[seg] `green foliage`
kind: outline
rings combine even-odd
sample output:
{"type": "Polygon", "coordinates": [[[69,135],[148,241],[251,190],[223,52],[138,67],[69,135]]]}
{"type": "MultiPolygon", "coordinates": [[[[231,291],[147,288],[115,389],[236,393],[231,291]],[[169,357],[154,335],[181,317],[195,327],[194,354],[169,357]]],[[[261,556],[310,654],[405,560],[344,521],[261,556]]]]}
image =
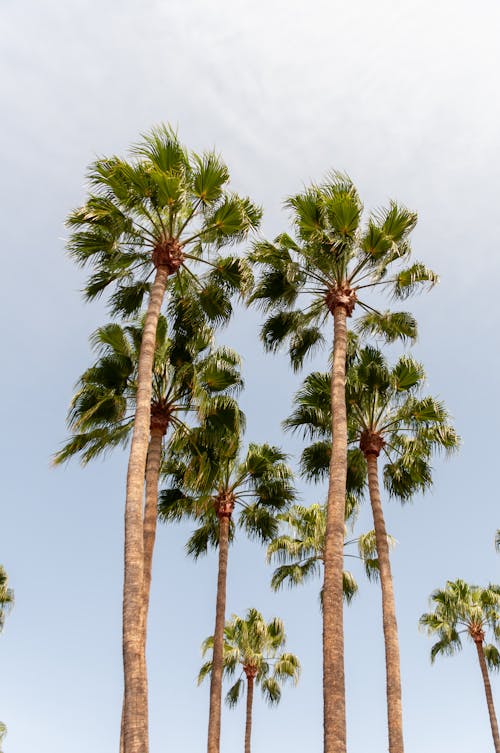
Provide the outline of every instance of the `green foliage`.
{"type": "MultiPolygon", "coordinates": [[[[143,136],[140,142],[132,148],[130,162],[115,156],[96,160],[90,167],[88,174],[89,194],[84,205],[74,210],[67,219],[67,226],[72,230],[68,242],[69,253],[79,265],[92,268],[84,291],[88,300],[99,297],[111,286],[115,289],[110,298],[111,311],[127,316],[137,313],[149,288],[151,275],[154,271],[153,250],[168,244],[176,246],[182,250],[181,267],[173,274],[168,288],[176,288],[175,278],[198,269],[200,263],[206,263],[211,271],[194,278],[196,288],[207,304],[215,286],[222,284],[226,298],[228,292],[246,295],[252,286],[251,274],[245,262],[237,257],[220,258],[219,251],[222,247],[239,242],[259,226],[262,212],[248,199],[228,191],[229,171],[219,155],[209,151],[199,155],[187,151],[181,144],[176,133],[168,126],[159,126],[143,136]]],[[[219,300],[219,318],[227,319],[228,309],[222,310],[219,300]]]]}
{"type": "MultiPolygon", "coordinates": [[[[300,663],[296,656],[288,652],[277,653],[286,645],[286,637],[283,624],[279,618],[274,618],[268,624],[256,609],[252,608],[247,611],[245,619],[234,615],[226,624],[224,632],[223,665],[224,676],[232,679],[239,670],[240,675],[231,686],[226,696],[226,702],[231,708],[237,704],[243,692],[245,672],[249,670],[255,672],[255,684],[260,687],[265,700],[271,705],[277,704],[281,697],[281,683],[288,681],[297,684],[300,673],[300,663]]],[[[211,673],[213,663],[209,660],[202,665],[198,677],[198,685],[211,673]]],[[[213,649],[213,636],[209,636],[202,645],[203,656],[213,649]]]]}
{"type": "Polygon", "coordinates": [[[458,578],[456,581],[447,581],[445,589],[436,589],[432,594],[430,600],[434,610],[421,616],[420,625],[430,635],[437,635],[438,639],[431,649],[431,658],[433,662],[438,655],[452,655],[461,650],[462,646],[461,636],[465,635],[482,648],[488,667],[492,670],[498,670],[500,666],[500,657],[497,647],[491,644],[485,644],[486,635],[489,630],[496,642],[500,636],[500,586],[491,584],[485,588],[470,585],[458,578]]]}
{"type": "Polygon", "coordinates": [[[3,628],[6,614],[12,607],[14,603],[14,593],[12,589],[8,587],[8,577],[4,567],[0,564],[0,633],[3,628]]]}
{"type": "Polygon", "coordinates": [[[406,312],[378,312],[363,297],[366,291],[381,286],[395,298],[405,298],[423,287],[434,285],[438,280],[436,274],[418,262],[406,266],[411,250],[409,237],[416,224],[416,215],[403,206],[391,201],[387,208],[371,214],[364,225],[362,219],[363,208],[357,190],[347,175],[331,172],[322,185],[314,185],[287,200],[285,205],[290,209],[295,238],[287,234],[278,235],[273,242],[265,241],[256,242],[249,257],[251,262],[260,269],[261,273],[251,299],[268,314],[260,335],[266,349],[275,351],[286,343],[293,369],[301,368],[305,358],[323,343],[322,329],[329,314],[328,301],[331,295],[348,288],[355,295],[354,304],[365,312],[357,324],[361,333],[379,336],[390,342],[397,339],[415,340],[417,331],[415,318],[406,312]],[[296,307],[299,295],[306,295],[306,301],[301,308],[296,307]]]}
{"type": "Polygon", "coordinates": [[[234,535],[235,525],[251,538],[266,542],[276,535],[278,527],[277,514],[288,506],[295,498],[292,472],[286,463],[287,457],[279,448],[265,444],[250,444],[244,458],[240,454],[240,438],[233,430],[229,433],[222,431],[211,436],[205,425],[173,441],[170,460],[163,466],[163,473],[170,485],[160,493],[159,516],[164,522],[179,521],[184,517],[193,520],[196,527],[187,544],[187,552],[196,558],[207,552],[208,547],[218,547],[218,532],[217,503],[221,495],[231,495],[235,505],[230,532],[230,540],[234,535]]]}
{"type": "MultiPolygon", "coordinates": [[[[448,454],[456,450],[460,441],[450,421],[449,415],[443,403],[430,396],[421,397],[420,393],[425,381],[425,373],[422,365],[407,355],[401,356],[391,369],[380,349],[369,346],[353,350],[349,357],[346,374],[346,401],[348,417],[348,439],[351,446],[348,452],[348,491],[359,494],[363,492],[366,476],[366,461],[357,446],[364,431],[370,431],[380,435],[384,443],[381,455],[384,461],[384,484],[389,493],[403,502],[412,498],[415,493],[425,491],[432,483],[431,457],[434,453],[442,451],[448,454]]],[[[302,451],[300,463],[301,474],[309,480],[321,480],[328,475],[331,450],[331,426],[330,375],[316,372],[307,376],[294,398],[294,411],[283,423],[285,430],[300,432],[305,438],[317,440],[302,451]]]]}
{"type": "MultiPolygon", "coordinates": [[[[292,587],[304,583],[310,579],[320,576],[324,559],[326,531],[326,509],[324,505],[314,504],[308,507],[294,505],[286,512],[278,516],[280,523],[285,526],[285,532],[274,538],[267,547],[267,561],[279,563],[272,576],[271,587],[276,591],[285,585],[292,587]]],[[[378,564],[374,532],[372,531],[355,539],[345,542],[346,546],[356,543],[358,547],[358,555],[347,554],[346,556],[357,556],[362,560],[369,578],[376,578],[378,573],[378,564]]],[[[344,599],[349,603],[359,588],[350,572],[344,571],[343,576],[344,599]]],[[[346,506],[346,522],[354,517],[357,506],[346,506]]]]}
{"type": "MultiPolygon", "coordinates": [[[[186,420],[193,412],[214,432],[238,427],[240,414],[233,395],[242,388],[239,356],[227,347],[212,349],[212,331],[199,319],[196,335],[187,324],[170,338],[166,318],[160,315],[158,323],[152,382],[152,405],[161,408],[168,417],[168,425],[179,432],[187,431],[186,420]]],[[[68,413],[68,427],[73,433],[70,439],[55,456],[54,463],[59,464],[78,454],[84,464],[118,446],[123,446],[128,443],[132,430],[137,388],[137,370],[143,330],[143,320],[124,326],[114,323],[98,328],[91,338],[91,344],[98,357],[95,363],[81,376],[68,413]]]]}

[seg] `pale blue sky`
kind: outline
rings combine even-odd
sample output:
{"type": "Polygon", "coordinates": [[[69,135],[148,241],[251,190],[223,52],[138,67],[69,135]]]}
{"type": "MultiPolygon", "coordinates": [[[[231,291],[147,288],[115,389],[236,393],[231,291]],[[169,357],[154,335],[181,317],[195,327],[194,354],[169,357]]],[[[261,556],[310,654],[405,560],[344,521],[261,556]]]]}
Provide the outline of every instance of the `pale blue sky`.
{"type": "MultiPolygon", "coordinates": [[[[84,305],[79,292],[85,277],[64,257],[64,217],[83,199],[85,168],[96,154],[120,153],[155,122],[172,122],[189,148],[218,147],[231,168],[233,186],[264,205],[263,234],[270,237],[288,226],[281,199],[332,167],[350,173],[370,209],[395,197],[420,213],[414,240],[415,256],[439,272],[443,281],[431,294],[410,303],[420,322],[420,339],[414,351],[428,369],[428,389],[446,401],[464,441],[460,455],[447,463],[436,461],[435,491],[404,509],[387,504],[387,526],[399,542],[393,558],[403,669],[407,753],[484,753],[493,749],[480,675],[472,650],[429,666],[430,641],[416,629],[431,590],[458,576],[479,584],[499,579],[500,559],[493,549],[494,530],[500,526],[495,470],[500,412],[496,389],[500,371],[498,274],[500,270],[498,43],[500,8],[496,2],[361,0],[350,2],[258,0],[177,1],[3,0],[0,6],[3,299],[4,366],[0,374],[2,400],[0,554],[17,597],[0,642],[0,717],[9,727],[5,753],[108,753],[117,748],[121,694],[120,630],[125,456],[117,454],[82,471],[76,463],[54,471],[48,463],[65,435],[64,418],[73,383],[89,362],[88,334],[107,320],[104,304],[84,305]]],[[[188,529],[163,528],[158,538],[150,625],[151,751],[203,752],[205,748],[208,692],[195,686],[200,642],[212,631],[216,559],[212,556],[194,565],[182,555],[188,529]]],[[[271,711],[255,701],[254,752],[322,750],[320,623],[316,584],[295,592],[272,595],[262,550],[239,539],[231,552],[228,612],[243,612],[249,605],[283,617],[292,649],[304,665],[301,685],[284,693],[280,708],[271,711]]],[[[345,615],[349,753],[387,750],[379,591],[359,574],[360,594],[345,615]]],[[[259,315],[241,310],[223,338],[244,355],[248,440],[276,442],[297,453],[301,443],[282,436],[280,426],[301,377],[289,375],[285,356],[264,356],[257,339],[259,315]]],[[[243,710],[224,711],[222,753],[243,748],[243,710]]],[[[301,485],[304,503],[321,500],[321,491],[301,485]]],[[[493,693],[500,702],[500,680],[493,678],[493,693]]],[[[370,526],[366,511],[360,518],[360,531],[370,526]]],[[[325,354],[312,364],[323,369],[325,354]]]]}

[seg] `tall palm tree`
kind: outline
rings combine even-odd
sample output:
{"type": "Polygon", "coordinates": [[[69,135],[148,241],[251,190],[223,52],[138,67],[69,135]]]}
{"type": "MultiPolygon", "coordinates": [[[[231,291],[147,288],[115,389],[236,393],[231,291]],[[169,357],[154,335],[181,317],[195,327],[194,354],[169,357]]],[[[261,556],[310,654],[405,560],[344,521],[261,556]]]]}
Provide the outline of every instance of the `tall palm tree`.
{"type": "Polygon", "coordinates": [[[249,200],[228,192],[229,171],[216,153],[189,154],[169,127],[161,126],[148,133],[132,150],[132,160],[128,162],[116,156],[99,159],[91,165],[89,172],[90,193],[85,204],[70,215],[67,222],[72,231],[68,246],[71,255],[81,265],[91,264],[92,273],[85,290],[87,300],[100,296],[111,284],[117,286],[110,302],[113,310],[128,313],[136,311],[147,293],[148,299],[137,373],[137,393],[126,485],[123,620],[123,648],[125,691],[124,737],[125,753],[148,753],[147,688],[141,641],[141,623],[143,592],[143,525],[142,514],[145,473],[150,434],[152,375],[157,324],[169,278],[184,270],[192,276],[200,261],[206,261],[211,270],[202,286],[201,295],[212,307],[214,300],[224,308],[228,290],[243,290],[250,278],[241,259],[218,256],[218,248],[242,239],[259,224],[261,213],[249,200]]]}
{"type": "MultiPolygon", "coordinates": [[[[151,404],[150,437],[145,475],[146,493],[143,515],[143,588],[141,634],[142,649],[145,653],[153,552],[156,533],[159,476],[163,451],[167,450],[166,437],[170,438],[173,430],[189,432],[190,415],[196,414],[200,421],[210,424],[213,432],[220,427],[237,431],[240,412],[231,394],[242,387],[238,356],[228,348],[212,349],[212,331],[199,320],[197,332],[187,332],[186,327],[178,329],[173,338],[169,337],[166,319],[160,314],[156,336],[151,404]]],[[[127,444],[132,433],[137,389],[137,373],[143,326],[142,321],[125,326],[114,323],[99,328],[90,339],[99,359],[80,377],[68,414],[68,427],[75,433],[55,456],[54,463],[59,464],[78,454],[84,465],[116,446],[127,444]]]]}
{"type": "Polygon", "coordinates": [[[348,177],[333,172],[322,185],[315,185],[288,199],[285,205],[291,210],[296,239],[287,234],[279,235],[273,242],[257,243],[250,258],[264,270],[252,298],[271,314],[262,328],[262,338],[267,349],[274,350],[288,340],[292,365],[299,369],[307,352],[324,341],[322,330],[329,316],[333,317],[333,351],[331,393],[333,443],[329,476],[324,578],[323,645],[324,753],[345,753],[346,745],[342,573],[343,569],[344,517],[347,465],[347,422],[345,398],[345,372],[347,341],[347,320],[357,307],[366,312],[362,324],[363,330],[384,334],[389,341],[399,337],[414,338],[416,329],[415,318],[403,313],[380,313],[361,296],[382,287],[396,298],[403,298],[424,284],[435,284],[437,276],[420,262],[405,266],[411,251],[409,236],[416,223],[416,214],[392,201],[387,209],[372,213],[363,228],[361,199],[348,177]],[[306,297],[303,309],[295,308],[300,293],[306,297]]]}
{"type": "Polygon", "coordinates": [[[207,552],[209,547],[218,547],[218,570],[210,697],[208,736],[208,753],[218,753],[220,744],[223,656],[227,571],[229,546],[234,534],[233,511],[238,508],[237,525],[251,537],[266,542],[271,540],[278,530],[277,513],[284,510],[295,497],[291,472],[286,463],[286,455],[275,446],[251,444],[244,458],[240,453],[240,439],[234,432],[231,438],[227,436],[216,451],[199,452],[203,445],[201,434],[194,432],[195,449],[190,458],[186,453],[186,441],[182,443],[179,456],[166,464],[165,471],[171,475],[172,486],[160,493],[159,515],[165,521],[191,517],[199,524],[187,543],[187,552],[196,558],[207,552]]]}
{"type": "Polygon", "coordinates": [[[6,614],[12,607],[14,602],[14,593],[12,589],[8,587],[8,577],[4,567],[0,564],[0,632],[2,631],[6,614]]]}
{"type": "MultiPolygon", "coordinates": [[[[288,511],[277,516],[280,521],[286,525],[289,532],[277,536],[267,547],[267,560],[281,563],[274,571],[271,581],[271,586],[276,592],[285,584],[293,586],[305,583],[309,578],[319,576],[323,567],[326,529],[326,505],[314,504],[308,507],[293,505],[288,511]]],[[[356,557],[362,560],[368,579],[378,578],[379,568],[376,549],[375,532],[371,531],[356,538],[345,540],[345,547],[357,544],[358,554],[345,553],[345,557],[356,557]]],[[[358,586],[352,574],[348,571],[344,571],[343,576],[344,599],[349,603],[357,592],[358,586]]],[[[347,521],[355,511],[353,507],[346,514],[347,521]]],[[[389,537],[391,544],[393,539],[389,537]]]]}
{"type": "MultiPolygon", "coordinates": [[[[385,651],[389,741],[389,753],[401,753],[404,749],[399,649],[395,604],[389,552],[389,543],[381,501],[378,464],[381,451],[384,459],[384,481],[389,494],[404,503],[419,491],[425,491],[432,483],[430,460],[434,452],[441,450],[451,452],[458,447],[459,439],[449,420],[449,416],[443,404],[431,397],[420,397],[425,375],[421,365],[405,355],[391,369],[380,351],[370,346],[356,351],[350,361],[346,381],[346,400],[348,408],[348,441],[357,447],[350,448],[351,464],[367,475],[380,573],[385,651]]],[[[315,373],[308,376],[296,396],[296,409],[284,423],[285,429],[298,430],[318,441],[304,451],[301,462],[303,472],[310,477],[326,472],[331,447],[330,388],[330,375],[315,373]]]]}
{"type": "Polygon", "coordinates": [[[494,744],[495,753],[500,753],[500,739],[489,677],[488,668],[497,671],[500,667],[500,653],[495,645],[485,643],[487,631],[491,632],[496,641],[500,636],[500,586],[490,584],[487,588],[472,586],[457,578],[457,581],[448,581],[445,588],[434,591],[431,596],[431,602],[434,607],[434,611],[421,615],[420,624],[430,635],[437,634],[438,640],[431,649],[431,662],[439,655],[452,655],[461,650],[462,646],[461,635],[467,635],[475,644],[484,686],[494,744]]]}
{"type": "MultiPolygon", "coordinates": [[[[239,669],[241,674],[226,695],[226,701],[231,708],[238,703],[244,684],[243,675],[246,680],[247,697],[244,753],[250,753],[251,747],[252,714],[254,690],[254,685],[260,686],[263,696],[270,705],[277,704],[281,698],[281,682],[291,680],[297,685],[300,673],[300,663],[295,655],[287,652],[277,653],[285,646],[286,640],[283,622],[277,617],[266,623],[262,615],[254,608],[250,608],[244,618],[233,615],[231,621],[227,622],[224,629],[223,661],[224,675],[233,678],[239,669]]],[[[208,675],[213,673],[213,660],[211,659],[202,666],[198,678],[198,684],[208,675]]],[[[214,649],[214,637],[211,636],[204,641],[202,648],[203,655],[214,649]]]]}

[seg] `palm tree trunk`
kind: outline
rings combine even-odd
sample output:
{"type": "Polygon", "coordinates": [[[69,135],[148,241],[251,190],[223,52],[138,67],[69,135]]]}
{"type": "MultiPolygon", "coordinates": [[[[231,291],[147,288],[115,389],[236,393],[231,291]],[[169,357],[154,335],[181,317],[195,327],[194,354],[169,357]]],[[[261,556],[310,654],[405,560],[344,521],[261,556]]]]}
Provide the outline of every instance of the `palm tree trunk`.
{"type": "Polygon", "coordinates": [[[158,319],[165,291],[168,274],[167,267],[161,266],[157,268],[150,296],[139,357],[135,418],[128,466],[125,514],[125,533],[123,605],[124,714],[123,735],[124,753],[148,753],[148,707],[146,670],[142,648],[142,631],[144,564],[143,515],[144,481],[149,440],[152,384],[152,371],[158,319]]]}
{"type": "Polygon", "coordinates": [[[475,643],[478,654],[479,662],[483,679],[484,686],[490,721],[492,734],[494,743],[495,753],[500,753],[500,739],[497,720],[493,700],[490,682],[483,647],[482,641],[476,640],[475,643]]]}
{"type": "Polygon", "coordinates": [[[345,396],[345,372],[347,337],[346,311],[341,305],[334,308],[334,346],[331,386],[332,426],[332,449],[329,476],[324,569],[323,610],[323,687],[324,709],[324,753],[346,753],[345,683],[344,672],[343,595],[343,565],[344,527],[347,463],[347,426],[345,396]]]}
{"type": "Polygon", "coordinates": [[[147,622],[152,574],[152,562],[157,526],[158,490],[162,453],[163,438],[165,433],[162,429],[152,426],[150,442],[148,451],[145,477],[146,489],[146,498],[144,512],[143,530],[144,552],[144,569],[143,610],[144,629],[143,638],[145,648],[147,633],[147,622]]]}
{"type": "Polygon", "coordinates": [[[244,753],[250,753],[251,749],[251,740],[252,718],[252,712],[254,688],[254,676],[252,675],[247,676],[247,692],[246,713],[245,744],[244,753]]]}
{"type": "Polygon", "coordinates": [[[223,654],[225,619],[227,570],[229,539],[230,515],[219,515],[219,550],[218,575],[216,601],[216,614],[214,636],[210,690],[209,720],[208,731],[208,753],[220,753],[220,739],[222,692],[223,654]]]}
{"type": "Polygon", "coordinates": [[[372,453],[365,454],[368,468],[368,478],[370,499],[373,516],[376,539],[377,553],[379,563],[382,598],[383,628],[385,645],[386,685],[388,719],[389,753],[403,753],[404,749],[403,733],[401,681],[400,672],[400,658],[394,594],[387,535],[381,502],[378,478],[378,460],[376,455],[372,453]]]}

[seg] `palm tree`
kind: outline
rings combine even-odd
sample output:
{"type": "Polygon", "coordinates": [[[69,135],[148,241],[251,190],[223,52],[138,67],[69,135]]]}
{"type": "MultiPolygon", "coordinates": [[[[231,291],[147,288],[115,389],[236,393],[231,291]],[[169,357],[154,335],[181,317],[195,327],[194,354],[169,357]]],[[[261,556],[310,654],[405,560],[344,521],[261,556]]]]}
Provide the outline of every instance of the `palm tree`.
{"type": "Polygon", "coordinates": [[[438,640],[431,649],[431,662],[440,654],[452,655],[461,650],[462,646],[461,635],[467,635],[475,644],[484,685],[495,751],[500,753],[500,739],[489,677],[488,668],[497,671],[500,667],[500,653],[494,644],[485,644],[487,630],[491,631],[496,641],[500,636],[500,586],[490,584],[487,588],[472,586],[457,578],[457,581],[448,581],[444,590],[437,589],[431,596],[431,602],[434,606],[434,611],[421,615],[420,624],[430,635],[437,634],[438,640]]]}
{"type": "Polygon", "coordinates": [[[234,535],[233,510],[240,508],[236,524],[250,536],[267,543],[276,535],[278,528],[276,514],[284,510],[295,497],[291,472],[286,463],[286,455],[275,446],[250,444],[245,458],[240,457],[240,438],[234,433],[221,441],[217,452],[203,446],[202,432],[194,432],[195,449],[190,458],[184,440],[178,458],[173,458],[164,469],[171,476],[172,486],[160,493],[159,515],[164,521],[179,520],[184,517],[191,517],[199,524],[187,543],[187,552],[196,558],[207,552],[209,547],[218,547],[218,570],[210,697],[208,736],[208,752],[213,753],[219,751],[220,743],[223,655],[228,555],[229,545],[234,535]]]}
{"type": "MultiPolygon", "coordinates": [[[[287,526],[289,533],[278,535],[267,547],[267,560],[281,563],[274,572],[271,581],[271,587],[276,591],[287,584],[291,587],[304,583],[310,578],[320,575],[324,562],[324,556],[326,525],[326,505],[314,504],[308,507],[294,505],[288,511],[276,517],[287,526]]],[[[358,555],[346,553],[345,557],[357,557],[363,561],[368,579],[378,578],[379,567],[376,550],[375,532],[371,531],[353,539],[345,540],[345,547],[357,543],[358,555]]],[[[356,581],[350,572],[344,570],[343,577],[344,600],[349,604],[358,589],[356,581]]],[[[353,516],[356,508],[346,508],[346,520],[353,516]]],[[[394,540],[389,535],[390,545],[394,540]]]]}
{"type": "MultiPolygon", "coordinates": [[[[404,750],[399,649],[394,594],[389,553],[389,544],[381,501],[378,476],[378,458],[382,451],[385,460],[384,481],[389,494],[404,503],[419,491],[425,491],[432,483],[430,460],[434,451],[444,450],[449,453],[458,447],[459,440],[451,424],[444,405],[431,397],[419,397],[425,377],[422,365],[405,355],[390,369],[381,351],[367,346],[353,354],[347,371],[346,386],[346,400],[348,408],[348,441],[357,447],[349,449],[351,464],[360,472],[367,474],[370,500],[372,509],[381,583],[384,638],[385,642],[389,745],[390,753],[400,753],[404,750]]],[[[304,451],[301,462],[302,471],[311,478],[327,470],[330,452],[330,375],[315,373],[308,376],[296,396],[296,409],[284,423],[285,429],[298,430],[318,441],[304,451]]]]}
{"type": "Polygon", "coordinates": [[[145,473],[150,434],[152,374],[157,324],[169,277],[178,276],[181,269],[193,276],[190,265],[196,269],[200,261],[206,261],[211,270],[201,287],[200,295],[210,307],[221,304],[227,314],[227,291],[245,288],[250,279],[241,259],[218,257],[218,248],[242,239],[259,224],[261,213],[249,200],[228,192],[229,171],[216,153],[189,154],[169,127],[161,126],[148,133],[133,149],[130,163],[118,157],[99,159],[91,165],[88,176],[91,191],[85,204],[70,215],[67,222],[72,231],[68,246],[71,255],[81,265],[91,264],[93,272],[85,289],[87,300],[99,296],[111,285],[117,285],[110,302],[114,311],[130,313],[138,309],[145,294],[149,294],[137,371],[137,394],[127,476],[125,514],[125,560],[123,610],[123,647],[125,690],[124,739],[125,753],[146,753],[148,749],[147,694],[146,678],[141,646],[141,605],[143,598],[143,524],[142,515],[145,473]]]}
{"type": "Polygon", "coordinates": [[[7,728],[5,724],[1,722],[0,723],[0,753],[4,753],[1,749],[1,745],[5,736],[6,736],[7,732],[7,728]]]}
{"type": "MultiPolygon", "coordinates": [[[[284,681],[291,680],[297,685],[300,673],[300,663],[296,656],[290,653],[277,653],[285,646],[286,640],[283,623],[278,617],[266,623],[262,615],[254,607],[247,611],[245,620],[235,615],[224,627],[223,662],[224,674],[229,677],[233,677],[239,669],[241,674],[227,693],[226,701],[230,707],[234,707],[240,698],[244,683],[243,675],[246,679],[247,693],[245,739],[245,753],[250,753],[254,684],[260,687],[264,697],[270,705],[277,704],[281,698],[280,684],[284,681]]],[[[199,685],[208,674],[213,674],[213,661],[209,660],[201,668],[198,678],[199,685]]],[[[211,636],[204,641],[202,648],[203,655],[214,649],[214,637],[211,636]]]]}
{"type": "Polygon", "coordinates": [[[0,632],[2,631],[6,614],[12,607],[14,602],[14,591],[8,587],[8,577],[4,567],[0,564],[0,632]]]}
{"type": "Polygon", "coordinates": [[[393,272],[393,268],[407,261],[411,251],[409,236],[416,223],[416,214],[392,201],[387,209],[371,214],[365,227],[361,226],[362,206],[358,193],[349,178],[333,172],[322,185],[315,185],[288,199],[286,205],[291,211],[296,238],[283,233],[273,242],[257,243],[250,258],[263,268],[263,274],[252,296],[270,314],[262,329],[262,338],[267,349],[274,350],[288,340],[292,366],[299,369],[307,353],[324,341],[322,328],[331,313],[333,320],[333,354],[331,388],[332,428],[333,442],[329,478],[324,578],[323,649],[323,681],[325,753],[345,753],[346,747],[342,573],[344,537],[344,506],[346,489],[347,423],[345,396],[345,373],[347,338],[346,322],[357,306],[366,312],[361,325],[364,330],[384,334],[389,341],[399,337],[415,338],[416,329],[415,318],[403,313],[379,313],[360,296],[381,286],[398,298],[403,298],[426,283],[432,286],[437,280],[436,275],[419,262],[393,272]],[[302,309],[294,308],[300,294],[305,294],[306,302],[302,309]]]}
{"type": "MultiPolygon", "coordinates": [[[[146,490],[143,518],[143,591],[141,632],[142,648],[145,657],[152,561],[156,532],[159,475],[163,452],[168,450],[164,440],[173,430],[189,432],[186,421],[194,412],[203,423],[210,422],[213,431],[221,427],[238,430],[239,411],[231,394],[242,386],[238,356],[228,348],[212,349],[212,331],[199,321],[196,334],[180,327],[173,338],[168,337],[167,320],[160,314],[157,327],[151,403],[150,438],[145,476],[146,490]]],[[[125,326],[113,323],[97,329],[90,340],[99,358],[80,378],[68,415],[68,425],[74,435],[55,456],[54,462],[59,465],[75,455],[80,455],[84,465],[116,446],[128,444],[132,432],[137,391],[137,372],[143,327],[143,322],[125,326]]]]}

